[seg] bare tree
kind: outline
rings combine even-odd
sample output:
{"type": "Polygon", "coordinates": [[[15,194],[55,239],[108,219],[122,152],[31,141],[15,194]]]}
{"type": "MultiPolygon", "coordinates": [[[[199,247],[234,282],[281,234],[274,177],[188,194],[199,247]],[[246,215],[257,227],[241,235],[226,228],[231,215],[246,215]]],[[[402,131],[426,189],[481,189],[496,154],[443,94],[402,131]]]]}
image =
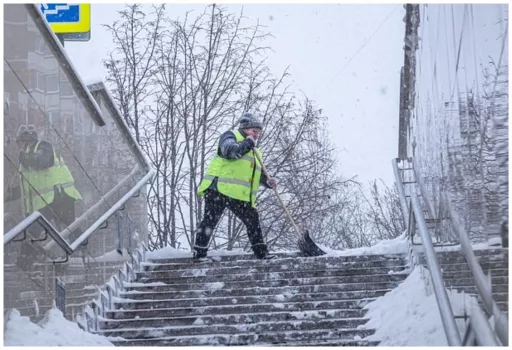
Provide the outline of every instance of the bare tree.
{"type": "MultiPolygon", "coordinates": [[[[150,250],[169,245],[177,248],[181,241],[193,245],[196,225],[202,218],[202,201],[197,195],[197,188],[208,163],[215,154],[220,133],[236,126],[242,112],[249,110],[261,115],[264,126],[260,147],[265,156],[265,164],[279,182],[279,190],[298,224],[310,230],[318,241],[340,247],[352,247],[369,244],[375,240],[365,234],[370,224],[366,221],[366,204],[359,195],[360,185],[353,179],[345,179],[336,168],[336,151],[328,141],[326,117],[306,96],[298,96],[289,92],[288,71],[276,78],[265,64],[266,39],[270,36],[259,24],[248,24],[242,13],[236,15],[217,5],[209,5],[198,15],[187,14],[183,20],[171,19],[165,16],[164,6],[152,6],[148,15],[140,5],[128,5],[121,13],[121,19],[108,27],[116,47],[105,64],[109,73],[108,81],[113,87],[113,95],[128,124],[157,172],[148,197],[150,224],[150,250]]],[[[265,189],[258,198],[258,206],[265,238],[272,248],[295,248],[296,236],[272,192],[265,189]]],[[[229,249],[247,248],[248,242],[243,224],[228,212],[219,225],[213,245],[229,249]]],[[[391,229],[395,223],[395,217],[379,217],[381,226],[391,229]]]]}

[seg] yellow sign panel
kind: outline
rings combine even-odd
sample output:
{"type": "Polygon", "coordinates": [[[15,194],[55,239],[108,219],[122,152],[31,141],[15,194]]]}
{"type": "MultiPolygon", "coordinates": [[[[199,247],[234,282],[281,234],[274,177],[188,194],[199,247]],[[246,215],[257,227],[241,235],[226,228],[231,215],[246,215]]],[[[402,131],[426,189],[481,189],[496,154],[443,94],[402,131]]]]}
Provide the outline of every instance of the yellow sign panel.
{"type": "Polygon", "coordinates": [[[41,4],[40,7],[43,14],[53,30],[57,34],[67,34],[86,33],[90,32],[91,27],[90,18],[90,4],[41,4]]]}

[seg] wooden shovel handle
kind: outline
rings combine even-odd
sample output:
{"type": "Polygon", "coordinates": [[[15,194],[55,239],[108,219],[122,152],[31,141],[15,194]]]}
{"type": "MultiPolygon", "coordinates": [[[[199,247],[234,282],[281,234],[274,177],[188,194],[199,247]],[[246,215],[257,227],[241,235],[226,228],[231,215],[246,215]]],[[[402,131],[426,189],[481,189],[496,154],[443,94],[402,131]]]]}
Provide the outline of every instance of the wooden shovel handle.
{"type": "MultiPolygon", "coordinates": [[[[298,226],[295,223],[291,215],[286,206],[282,200],[276,188],[274,186],[273,190],[281,206],[285,212],[287,216],[287,217],[294,228],[297,234],[299,239],[302,237],[302,233],[298,226]]],[[[266,168],[263,163],[262,159],[258,152],[258,150],[255,146],[254,150],[254,154],[255,156],[258,160],[264,173],[267,178],[270,178],[266,168]]]]}

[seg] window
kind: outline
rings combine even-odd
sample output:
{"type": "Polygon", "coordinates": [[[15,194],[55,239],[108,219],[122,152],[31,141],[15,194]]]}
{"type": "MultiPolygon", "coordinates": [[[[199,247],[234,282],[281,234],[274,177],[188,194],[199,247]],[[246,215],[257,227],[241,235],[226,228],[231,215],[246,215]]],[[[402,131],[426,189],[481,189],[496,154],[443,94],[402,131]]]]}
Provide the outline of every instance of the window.
{"type": "Polygon", "coordinates": [[[46,92],[49,93],[58,93],[59,91],[59,82],[58,75],[54,74],[47,74],[45,78],[46,92]]]}
{"type": "Polygon", "coordinates": [[[29,88],[32,90],[36,90],[44,93],[45,89],[45,79],[43,74],[38,71],[31,71],[29,83],[29,88]]]}
{"type": "Polygon", "coordinates": [[[41,54],[42,56],[45,52],[45,49],[46,45],[45,41],[43,37],[41,37],[38,41],[36,47],[35,52],[41,54]]]}
{"type": "Polygon", "coordinates": [[[75,93],[70,82],[68,81],[61,81],[60,86],[61,97],[67,98],[76,96],[75,95],[75,93]]]}
{"type": "Polygon", "coordinates": [[[56,126],[60,125],[61,121],[60,111],[51,111],[47,113],[50,124],[56,126]]]}

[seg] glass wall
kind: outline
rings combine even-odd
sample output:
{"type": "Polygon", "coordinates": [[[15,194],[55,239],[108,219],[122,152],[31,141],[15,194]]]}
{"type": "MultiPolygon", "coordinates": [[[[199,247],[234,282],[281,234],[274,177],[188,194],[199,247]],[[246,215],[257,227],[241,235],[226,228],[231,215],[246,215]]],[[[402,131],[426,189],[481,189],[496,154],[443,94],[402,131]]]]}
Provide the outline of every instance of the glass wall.
{"type": "MultiPolygon", "coordinates": [[[[440,199],[442,193],[448,193],[454,207],[465,222],[466,230],[473,242],[493,240],[499,243],[501,230],[507,225],[508,209],[508,6],[503,4],[480,4],[440,5],[419,5],[419,11],[409,24],[410,29],[405,41],[413,54],[406,59],[406,67],[413,79],[406,94],[410,95],[408,130],[408,157],[413,157],[422,181],[428,189],[439,216],[443,217],[440,199]],[[414,36],[414,26],[419,22],[418,33],[414,36]]],[[[444,241],[457,240],[447,227],[442,232],[444,241]]]]}
{"type": "MultiPolygon", "coordinates": [[[[70,245],[145,176],[147,168],[133,152],[121,127],[121,117],[107,103],[108,96],[102,86],[91,93],[86,93],[65,55],[57,48],[55,38],[41,27],[41,18],[34,5],[4,5],[4,234],[35,210],[41,212],[61,234],[70,245]]],[[[30,226],[26,232],[4,246],[4,310],[15,307],[24,315],[41,318],[55,299],[55,282],[57,278],[64,282],[66,290],[66,316],[71,318],[95,292],[95,287],[104,283],[123,263],[138,244],[147,239],[146,195],[144,186],[126,205],[103,225],[66,261],[66,254],[44,231],[37,223],[30,226]]]]}

